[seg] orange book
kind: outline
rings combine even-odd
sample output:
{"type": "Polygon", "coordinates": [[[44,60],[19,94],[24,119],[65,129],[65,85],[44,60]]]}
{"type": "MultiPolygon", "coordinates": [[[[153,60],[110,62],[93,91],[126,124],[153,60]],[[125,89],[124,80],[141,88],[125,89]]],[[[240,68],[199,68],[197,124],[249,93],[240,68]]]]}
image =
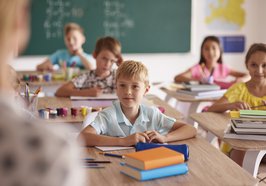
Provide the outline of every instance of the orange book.
{"type": "Polygon", "coordinates": [[[139,169],[146,170],[158,168],[171,165],[177,164],[184,163],[184,156],[183,154],[165,147],[157,147],[159,148],[155,148],[141,151],[125,154],[125,163],[129,165],[139,169]]]}

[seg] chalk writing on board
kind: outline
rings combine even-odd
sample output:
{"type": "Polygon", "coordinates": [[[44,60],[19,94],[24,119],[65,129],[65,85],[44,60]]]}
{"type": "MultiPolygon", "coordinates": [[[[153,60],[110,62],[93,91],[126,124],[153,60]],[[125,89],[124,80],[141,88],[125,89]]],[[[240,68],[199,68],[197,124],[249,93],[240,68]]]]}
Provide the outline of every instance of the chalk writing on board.
{"type": "Polygon", "coordinates": [[[104,18],[103,24],[104,32],[105,36],[106,35],[115,37],[119,39],[120,38],[125,37],[128,30],[134,28],[135,24],[134,20],[131,19],[125,12],[125,3],[121,1],[117,1],[107,0],[103,2],[104,18]]]}
{"type": "Polygon", "coordinates": [[[75,7],[73,7],[70,1],[58,0],[46,0],[47,5],[46,12],[46,17],[44,21],[43,26],[45,31],[45,35],[46,39],[60,38],[63,37],[63,29],[65,21],[66,20],[71,17],[80,18],[84,17],[84,12],[83,8],[75,7]]]}

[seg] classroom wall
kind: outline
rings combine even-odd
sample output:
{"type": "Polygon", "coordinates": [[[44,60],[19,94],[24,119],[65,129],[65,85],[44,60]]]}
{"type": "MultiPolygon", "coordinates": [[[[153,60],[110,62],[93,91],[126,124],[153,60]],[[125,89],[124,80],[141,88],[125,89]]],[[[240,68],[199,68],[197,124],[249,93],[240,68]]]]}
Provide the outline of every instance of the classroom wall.
{"type": "MultiPolygon", "coordinates": [[[[124,60],[131,59],[141,61],[147,66],[150,72],[150,78],[151,82],[172,81],[175,75],[185,70],[198,62],[200,45],[203,39],[206,35],[246,35],[246,50],[254,42],[262,42],[266,43],[266,26],[264,18],[266,14],[265,10],[266,6],[266,0],[245,0],[244,6],[246,11],[246,23],[243,29],[235,31],[211,30],[207,28],[204,22],[205,10],[205,0],[192,0],[192,15],[191,52],[178,54],[173,53],[169,54],[124,54],[124,60]]],[[[24,56],[16,59],[11,65],[17,70],[34,70],[36,65],[44,60],[46,56],[24,56]]],[[[244,64],[245,53],[239,53],[235,54],[224,54],[224,62],[229,66],[236,70],[246,71],[244,64]]]]}

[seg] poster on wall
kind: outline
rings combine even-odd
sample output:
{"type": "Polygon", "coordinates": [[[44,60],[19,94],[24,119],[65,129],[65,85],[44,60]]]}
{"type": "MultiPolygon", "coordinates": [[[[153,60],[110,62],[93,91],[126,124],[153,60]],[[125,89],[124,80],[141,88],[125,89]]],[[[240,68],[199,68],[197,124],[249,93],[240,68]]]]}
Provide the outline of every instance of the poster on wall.
{"type": "Polygon", "coordinates": [[[242,29],[244,27],[246,19],[246,12],[244,8],[243,7],[244,2],[245,4],[245,0],[206,0],[206,11],[205,22],[207,26],[210,30],[233,31],[237,31],[242,29]]]}
{"type": "Polygon", "coordinates": [[[222,31],[223,35],[218,36],[221,42],[221,44],[225,53],[240,53],[244,52],[245,48],[245,36],[240,32],[245,25],[246,19],[246,12],[243,6],[246,0],[206,0],[205,21],[206,27],[212,32],[218,33],[222,31]]]}

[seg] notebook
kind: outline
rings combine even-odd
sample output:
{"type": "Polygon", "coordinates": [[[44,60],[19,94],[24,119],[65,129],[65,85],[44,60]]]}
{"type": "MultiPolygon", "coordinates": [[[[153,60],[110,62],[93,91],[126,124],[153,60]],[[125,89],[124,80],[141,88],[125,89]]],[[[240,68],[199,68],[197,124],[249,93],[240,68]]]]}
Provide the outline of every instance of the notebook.
{"type": "Polygon", "coordinates": [[[188,167],[186,163],[184,163],[180,164],[172,165],[160,168],[148,170],[141,170],[131,166],[125,164],[121,164],[121,173],[125,174],[133,178],[138,180],[143,181],[159,178],[167,177],[172,176],[186,174],[188,171],[188,167]]]}
{"type": "Polygon", "coordinates": [[[136,168],[143,170],[147,170],[151,169],[158,168],[175,164],[184,163],[184,155],[181,153],[172,150],[165,147],[157,147],[159,148],[155,148],[136,152],[125,154],[125,163],[136,168]]]}
{"type": "Polygon", "coordinates": [[[184,144],[174,145],[165,144],[153,143],[144,143],[140,142],[138,143],[137,143],[135,147],[136,149],[136,151],[140,151],[148,149],[157,148],[162,146],[181,153],[185,156],[184,157],[186,162],[189,158],[189,149],[188,145],[184,144]]]}
{"type": "Polygon", "coordinates": [[[114,146],[96,146],[94,147],[100,150],[105,152],[108,151],[114,151],[123,150],[134,149],[134,147],[128,147],[114,146]]]}

